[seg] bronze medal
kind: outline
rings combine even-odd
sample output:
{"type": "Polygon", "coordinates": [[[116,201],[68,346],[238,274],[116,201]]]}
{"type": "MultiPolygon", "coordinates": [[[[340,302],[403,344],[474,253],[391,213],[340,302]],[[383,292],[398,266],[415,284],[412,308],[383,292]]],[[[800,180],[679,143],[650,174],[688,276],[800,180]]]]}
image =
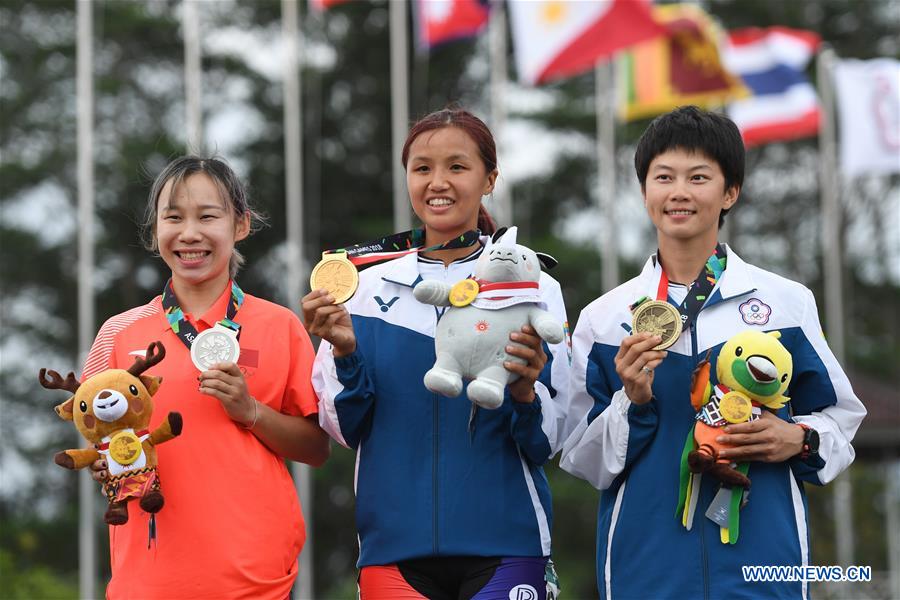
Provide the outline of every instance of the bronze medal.
{"type": "Polygon", "coordinates": [[[109,452],[113,460],[123,465],[129,465],[135,462],[140,456],[142,449],[140,439],[131,431],[122,431],[113,435],[109,443],[109,452]]]}
{"type": "Polygon", "coordinates": [[[666,301],[650,300],[642,303],[635,307],[633,312],[632,333],[646,332],[661,336],[662,340],[660,344],[656,346],[653,350],[663,350],[671,346],[676,342],[682,331],[682,324],[681,315],[677,309],[666,301]]]}
{"type": "Polygon", "coordinates": [[[472,303],[478,295],[480,286],[474,279],[465,279],[453,285],[449,294],[449,299],[451,304],[456,307],[463,307],[472,303]]]}
{"type": "Polygon", "coordinates": [[[750,399],[742,393],[734,391],[730,391],[723,396],[719,402],[719,412],[728,422],[734,424],[746,422],[750,419],[752,412],[752,403],[750,399]]]}
{"type": "Polygon", "coordinates": [[[322,259],[313,269],[310,276],[311,289],[326,289],[335,300],[335,304],[342,304],[351,298],[358,287],[359,277],[356,267],[349,260],[345,252],[336,252],[332,253],[323,253],[322,259]]]}

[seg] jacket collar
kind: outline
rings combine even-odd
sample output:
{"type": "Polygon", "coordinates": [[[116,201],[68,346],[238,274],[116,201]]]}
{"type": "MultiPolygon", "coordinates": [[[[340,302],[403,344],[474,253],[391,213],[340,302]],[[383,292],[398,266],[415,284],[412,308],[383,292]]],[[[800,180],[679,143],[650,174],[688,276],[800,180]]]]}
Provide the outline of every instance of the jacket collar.
{"type": "MultiPolygon", "coordinates": [[[[411,253],[389,262],[382,277],[384,281],[413,288],[421,279],[418,263],[418,253],[411,253]]],[[[481,236],[479,239],[484,248],[486,252],[492,244],[490,236],[481,236]]]]}
{"type": "MultiPolygon", "coordinates": [[[[723,301],[742,296],[753,292],[757,289],[748,265],[725,243],[727,261],[727,265],[710,298],[703,307],[705,308],[723,301]]],[[[663,270],[653,254],[647,261],[638,277],[639,287],[647,297],[655,299],[660,278],[663,270]]]]}

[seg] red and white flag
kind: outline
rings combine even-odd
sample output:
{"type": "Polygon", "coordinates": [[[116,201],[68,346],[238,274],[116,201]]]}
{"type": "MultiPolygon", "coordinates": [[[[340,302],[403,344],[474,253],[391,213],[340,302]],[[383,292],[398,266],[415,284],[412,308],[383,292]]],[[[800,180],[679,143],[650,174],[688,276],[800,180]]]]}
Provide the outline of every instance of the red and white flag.
{"type": "Polygon", "coordinates": [[[724,65],[734,74],[740,76],[751,93],[749,97],[732,102],[727,108],[729,117],[738,125],[747,146],[813,136],[818,133],[821,111],[814,87],[807,79],[804,70],[819,48],[820,38],[815,32],[779,27],[765,29],[749,28],[730,32],[721,52],[724,65]]]}
{"type": "Polygon", "coordinates": [[[489,13],[489,5],[487,0],[418,0],[416,5],[419,34],[419,42],[423,47],[430,48],[440,44],[458,39],[475,36],[484,29],[488,21],[489,13]]]}
{"type": "Polygon", "coordinates": [[[651,14],[649,0],[510,0],[509,7],[515,53],[515,59],[520,81],[533,85],[576,75],[593,68],[597,61],[634,44],[665,34],[665,29],[654,20],[651,14]]]}
{"type": "Polygon", "coordinates": [[[324,11],[334,6],[347,2],[349,0],[308,0],[310,8],[315,11],[320,12],[324,11]]]}

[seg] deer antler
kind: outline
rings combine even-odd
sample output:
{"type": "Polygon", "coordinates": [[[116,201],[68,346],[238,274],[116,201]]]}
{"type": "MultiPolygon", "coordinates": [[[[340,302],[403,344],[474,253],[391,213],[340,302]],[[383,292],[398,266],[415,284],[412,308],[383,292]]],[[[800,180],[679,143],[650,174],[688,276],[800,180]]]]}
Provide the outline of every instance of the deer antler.
{"type": "Polygon", "coordinates": [[[146,356],[144,359],[137,357],[133,365],[128,368],[128,372],[134,376],[138,376],[146,370],[162,361],[165,356],[165,349],[161,342],[155,341],[150,344],[147,349],[146,356]]]}
{"type": "Polygon", "coordinates": [[[39,380],[42,386],[48,389],[60,389],[68,391],[74,394],[76,393],[80,385],[75,376],[71,371],[64,380],[58,372],[41,368],[39,374],[39,380]]]}

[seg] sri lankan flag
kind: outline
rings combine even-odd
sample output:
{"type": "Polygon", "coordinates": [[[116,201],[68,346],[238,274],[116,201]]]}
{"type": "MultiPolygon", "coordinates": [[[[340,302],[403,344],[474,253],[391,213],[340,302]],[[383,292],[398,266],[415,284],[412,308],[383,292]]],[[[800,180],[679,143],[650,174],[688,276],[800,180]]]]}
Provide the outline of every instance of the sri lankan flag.
{"type": "Polygon", "coordinates": [[[735,99],[749,96],[750,92],[739,79],[728,72],[723,66],[719,56],[718,41],[722,33],[707,14],[695,5],[677,4],[653,7],[653,16],[656,21],[666,27],[668,36],[640,43],[619,55],[617,68],[620,117],[627,121],[655,116],[683,105],[691,104],[709,108],[723,105],[735,99]]]}

